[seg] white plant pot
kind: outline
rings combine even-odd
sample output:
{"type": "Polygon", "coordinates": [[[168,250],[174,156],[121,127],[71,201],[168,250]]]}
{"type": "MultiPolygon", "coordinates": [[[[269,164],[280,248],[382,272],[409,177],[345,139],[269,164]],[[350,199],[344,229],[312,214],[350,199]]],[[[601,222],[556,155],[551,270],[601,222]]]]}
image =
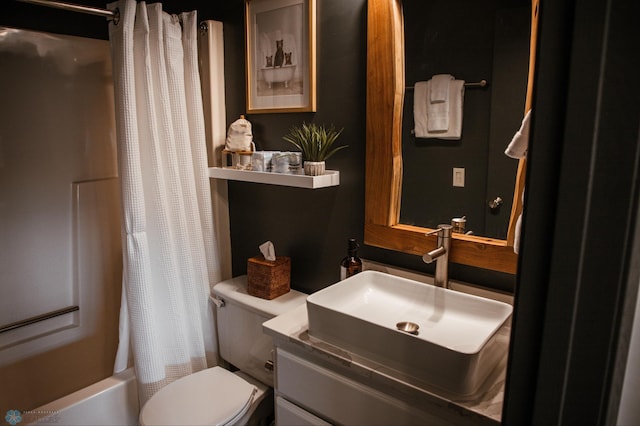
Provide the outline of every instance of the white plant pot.
{"type": "Polygon", "coordinates": [[[304,169],[305,175],[315,176],[319,176],[324,174],[325,170],[325,161],[318,162],[306,161],[304,163],[304,169]]]}

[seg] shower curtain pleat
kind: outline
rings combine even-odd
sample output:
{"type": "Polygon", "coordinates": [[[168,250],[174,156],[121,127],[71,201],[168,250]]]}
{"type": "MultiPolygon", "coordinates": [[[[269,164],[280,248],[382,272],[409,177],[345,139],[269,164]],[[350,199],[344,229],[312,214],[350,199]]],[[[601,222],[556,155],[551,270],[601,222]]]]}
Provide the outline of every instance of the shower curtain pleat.
{"type": "Polygon", "coordinates": [[[120,8],[121,19],[118,25],[110,24],[118,140],[118,161],[123,203],[123,238],[124,264],[120,343],[115,370],[127,368],[124,361],[132,350],[141,404],[165,385],[178,378],[216,364],[217,352],[214,323],[209,302],[210,286],[221,280],[220,265],[215,249],[207,164],[204,118],[197,62],[197,21],[195,12],[183,13],[180,18],[163,12],[161,3],[149,4],[132,0],[122,0],[108,6],[120,8]]]}

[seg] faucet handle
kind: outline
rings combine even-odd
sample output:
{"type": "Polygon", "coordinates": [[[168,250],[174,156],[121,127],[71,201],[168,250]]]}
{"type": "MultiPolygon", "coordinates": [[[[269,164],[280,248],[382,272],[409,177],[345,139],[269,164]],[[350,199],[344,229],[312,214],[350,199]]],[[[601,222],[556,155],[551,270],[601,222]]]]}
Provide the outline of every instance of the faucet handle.
{"type": "Polygon", "coordinates": [[[443,233],[441,234],[444,238],[449,237],[453,226],[449,224],[440,224],[437,228],[425,233],[425,237],[426,236],[443,233]]]}
{"type": "Polygon", "coordinates": [[[431,263],[438,258],[442,256],[446,253],[446,251],[445,247],[441,246],[440,246],[435,249],[423,255],[422,258],[423,262],[428,264],[431,263]]]}
{"type": "Polygon", "coordinates": [[[441,228],[437,228],[425,233],[425,236],[429,236],[432,235],[437,234],[443,230],[441,228]]]}

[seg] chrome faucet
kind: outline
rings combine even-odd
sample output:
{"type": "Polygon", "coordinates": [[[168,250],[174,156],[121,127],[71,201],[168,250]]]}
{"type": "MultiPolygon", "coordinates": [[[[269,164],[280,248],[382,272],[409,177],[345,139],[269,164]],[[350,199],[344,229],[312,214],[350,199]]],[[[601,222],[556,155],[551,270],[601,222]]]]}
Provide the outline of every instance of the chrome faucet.
{"type": "Polygon", "coordinates": [[[451,244],[451,240],[452,226],[447,224],[440,224],[438,228],[425,234],[426,236],[437,234],[437,247],[429,252],[423,255],[422,259],[426,263],[432,263],[435,259],[436,263],[434,282],[434,285],[445,288],[449,288],[448,279],[448,260],[451,244]]]}

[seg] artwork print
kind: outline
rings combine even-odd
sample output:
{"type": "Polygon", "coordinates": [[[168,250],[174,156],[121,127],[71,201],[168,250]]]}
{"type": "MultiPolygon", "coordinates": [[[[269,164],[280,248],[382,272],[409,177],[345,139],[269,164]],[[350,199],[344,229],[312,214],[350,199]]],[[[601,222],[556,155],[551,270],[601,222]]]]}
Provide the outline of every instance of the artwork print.
{"type": "Polygon", "coordinates": [[[311,29],[309,7],[314,6],[313,0],[250,0],[247,9],[247,79],[247,100],[249,112],[274,112],[311,111],[315,110],[315,73],[314,54],[315,42],[311,29]]]}

